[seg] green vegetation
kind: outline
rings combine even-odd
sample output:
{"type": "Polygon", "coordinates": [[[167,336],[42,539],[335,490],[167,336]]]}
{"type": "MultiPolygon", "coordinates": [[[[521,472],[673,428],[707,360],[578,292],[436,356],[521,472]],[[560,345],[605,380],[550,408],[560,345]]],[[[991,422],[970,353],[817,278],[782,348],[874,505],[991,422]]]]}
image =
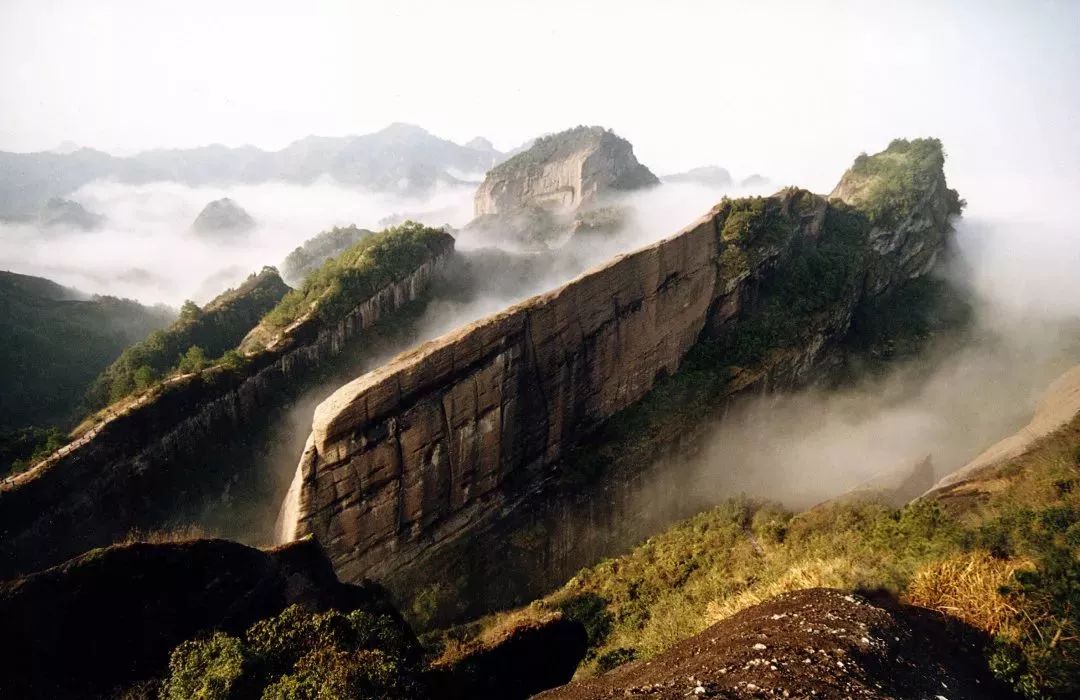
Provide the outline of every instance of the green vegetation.
{"type": "Polygon", "coordinates": [[[168,328],[156,331],[123,351],[119,358],[100,375],[87,393],[86,403],[92,409],[100,408],[137,391],[143,391],[173,372],[185,373],[197,371],[210,364],[208,358],[214,358],[234,349],[265,313],[275,306],[289,290],[274,268],[264,268],[258,275],[252,274],[243,284],[220,295],[202,308],[188,300],[182,307],[179,319],[168,328]]]}
{"type": "Polygon", "coordinates": [[[208,637],[181,643],[172,653],[169,664],[169,675],[161,690],[162,700],[218,700],[259,697],[269,700],[312,700],[320,698],[392,699],[418,697],[420,690],[414,644],[398,621],[386,615],[375,615],[366,611],[311,613],[294,604],[275,617],[257,622],[240,638],[219,632],[208,637]]]}
{"type": "Polygon", "coordinates": [[[339,254],[365,237],[372,235],[372,231],[351,226],[335,227],[306,241],[291,252],[282,263],[281,271],[284,278],[291,281],[301,282],[329,258],[339,254]]]}
{"type": "Polygon", "coordinates": [[[318,269],[308,276],[301,287],[288,293],[264,318],[262,324],[267,329],[278,330],[286,327],[314,308],[319,318],[328,323],[336,322],[354,309],[358,303],[369,298],[392,282],[398,281],[413,273],[419,266],[446,250],[452,238],[442,230],[429,228],[411,221],[364,238],[336,257],[328,260],[318,269]]]}
{"type": "MultiPolygon", "coordinates": [[[[542,616],[556,610],[582,621],[590,633],[590,653],[583,673],[599,672],[622,660],[650,657],[722,618],[784,591],[817,586],[872,590],[885,589],[962,618],[997,637],[986,653],[993,671],[1028,698],[1072,698],[1080,691],[1080,416],[1068,426],[985,479],[996,487],[981,498],[946,502],[923,500],[898,509],[877,502],[836,501],[796,514],[774,504],[736,498],[678,524],[621,557],[607,560],[580,572],[562,588],[524,610],[506,614],[542,616]],[[973,562],[1003,573],[998,580],[971,576],[973,562]],[[948,605],[936,605],[928,589],[939,590],[949,587],[948,605]],[[959,557],[965,566],[950,565],[959,557]]],[[[502,615],[493,617],[475,631],[500,624],[502,615]]]]}
{"type": "MultiPolygon", "coordinates": [[[[886,150],[873,156],[861,154],[839,185],[847,193],[849,201],[858,205],[875,225],[888,226],[895,225],[905,213],[911,211],[941,172],[945,157],[941,142],[935,138],[909,140],[897,139],[891,142],[886,150]]],[[[950,213],[959,213],[962,203],[954,191],[950,190],[950,213]]]]}
{"type": "Polygon", "coordinates": [[[47,428],[28,426],[0,434],[0,475],[3,475],[6,467],[12,474],[24,471],[34,464],[65,444],[67,440],[66,435],[57,428],[47,428]]]}
{"type": "Polygon", "coordinates": [[[580,125],[554,134],[550,134],[537,138],[530,147],[492,168],[488,174],[488,178],[503,176],[562,158],[585,147],[599,142],[609,131],[602,127],[580,125]]]}
{"type": "MultiPolygon", "coordinates": [[[[761,285],[756,306],[744,311],[742,320],[719,336],[702,338],[685,357],[677,373],[660,379],[641,401],[617,413],[576,449],[571,458],[568,478],[587,480],[617,464],[646,466],[672,435],[692,433],[703,417],[720,408],[734,385],[761,373],[769,364],[772,356],[806,344],[829,323],[831,315],[850,304],[864,273],[869,224],[859,212],[843,205],[830,206],[817,242],[796,242],[780,267],[761,285]]],[[[793,233],[794,224],[780,213],[778,201],[756,198],[725,203],[731,212],[747,212],[729,230],[726,219],[721,234],[729,240],[726,251],[737,251],[739,260],[759,257],[793,233]]]]}
{"type": "Polygon", "coordinates": [[[172,321],[173,313],[162,307],[149,308],[130,300],[98,296],[86,298],[49,280],[0,271],[0,333],[5,339],[0,345],[0,414],[0,475],[15,461],[32,460],[32,454],[50,443],[49,430],[66,430],[77,417],[83,396],[94,377],[120,354],[124,347],[172,321]]]}

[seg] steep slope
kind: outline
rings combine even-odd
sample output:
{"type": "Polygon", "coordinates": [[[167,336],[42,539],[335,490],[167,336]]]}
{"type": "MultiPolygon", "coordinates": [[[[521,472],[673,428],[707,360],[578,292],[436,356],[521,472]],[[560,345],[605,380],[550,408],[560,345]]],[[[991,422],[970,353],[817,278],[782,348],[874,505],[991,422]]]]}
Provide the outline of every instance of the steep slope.
{"type": "MultiPolygon", "coordinates": [[[[927,272],[948,241],[949,217],[959,212],[957,195],[946,187],[938,141],[896,141],[881,157],[893,158],[897,151],[936,152],[936,158],[919,160],[920,177],[910,181],[910,200],[889,225],[872,223],[862,209],[799,190],[787,190],[767,199],[727,200],[678,234],[597,268],[564,286],[433,341],[344,386],[316,410],[313,430],[297,471],[298,534],[313,534],[325,544],[339,574],[347,580],[364,575],[382,579],[398,594],[436,585],[460,607],[504,605],[563,580],[579,567],[636,538],[677,513],[625,518],[634,494],[660,455],[692,440],[707,417],[721,412],[730,398],[746,391],[791,387],[807,380],[847,331],[856,308],[865,299],[927,272]]],[[[846,179],[875,178],[875,174],[848,173],[846,179]]]]}
{"type": "Polygon", "coordinates": [[[353,226],[347,227],[335,227],[307,240],[288,254],[280,266],[281,272],[286,280],[298,285],[303,283],[306,277],[321,266],[326,260],[339,254],[373,232],[353,226]]]}
{"type": "MultiPolygon", "coordinates": [[[[972,640],[962,630],[973,626],[984,636],[976,649],[996,676],[1026,697],[1072,698],[1080,689],[1080,611],[1075,584],[1080,567],[1080,411],[1063,426],[1029,445],[1024,452],[987,468],[957,491],[941,490],[897,508],[866,493],[862,498],[842,497],[798,513],[776,504],[734,497],[650,537],[623,554],[581,570],[552,593],[522,609],[500,614],[447,633],[459,645],[513,620],[517,623],[559,611],[584,623],[590,631],[590,650],[577,677],[589,677],[633,660],[644,661],[584,685],[583,698],[598,689],[661,675],[672,663],[723,668],[725,661],[705,653],[699,660],[666,653],[699,646],[691,637],[722,621],[702,638],[714,638],[714,631],[738,632],[739,611],[755,610],[751,618],[765,624],[757,604],[773,605],[778,594],[816,587],[883,592],[958,620],[949,636],[958,646],[972,640]]],[[[766,688],[784,683],[792,671],[728,665],[730,675],[766,688]]],[[[788,630],[814,649],[831,649],[835,626],[811,626],[815,632],[788,630]]],[[[751,653],[746,642],[721,653],[751,653]]],[[[781,617],[778,628],[800,622],[781,617]]],[[[763,641],[771,650],[784,640],[763,641]]],[[[937,656],[923,654],[920,662],[935,661],[937,656]]],[[[902,672],[901,667],[888,667],[886,673],[902,672]]]]}
{"type": "Polygon", "coordinates": [[[929,490],[927,496],[935,498],[960,498],[971,495],[990,485],[980,482],[980,478],[1005,463],[1026,453],[1042,439],[1071,422],[1080,412],[1080,366],[1077,366],[1057,379],[1042,395],[1034,415],[1028,424],[1015,434],[1006,437],[988,448],[962,467],[943,478],[929,490]]]}
{"type": "Polygon", "coordinates": [[[492,168],[475,194],[474,203],[476,218],[468,227],[489,235],[541,241],[554,238],[569,228],[574,213],[596,203],[606,193],[638,189],[658,184],[659,180],[635,158],[631,144],[603,127],[579,127],[539,138],[526,150],[492,168]]]}
{"type": "Polygon", "coordinates": [[[537,139],[530,148],[491,169],[475,195],[475,212],[477,216],[505,213],[528,206],[537,206],[556,209],[576,209],[607,190],[631,190],[655,184],[659,181],[648,169],[636,160],[629,142],[602,127],[579,127],[537,139]]]}
{"type": "Polygon", "coordinates": [[[149,308],[130,300],[97,296],[90,298],[44,279],[0,271],[0,334],[5,339],[0,345],[0,413],[0,432],[28,425],[63,425],[77,416],[85,392],[95,377],[130,344],[169,323],[174,313],[162,307],[149,308]]]}
{"type": "Polygon", "coordinates": [[[0,485],[0,578],[55,563],[84,550],[118,540],[134,529],[153,530],[199,519],[214,503],[227,503],[231,521],[239,518],[244,504],[228,500],[231,489],[239,483],[254,483],[271,490],[274,484],[251,453],[255,435],[269,423],[268,416],[287,409],[293,397],[320,378],[320,374],[338,357],[365,345],[354,341],[426,295],[429,286],[453,249],[454,239],[443,231],[410,224],[366,238],[310,276],[302,288],[289,292],[244,339],[241,349],[203,367],[195,367],[110,406],[83,423],[73,436],[74,441],[24,473],[0,485]]]}
{"type": "Polygon", "coordinates": [[[137,390],[142,391],[177,369],[190,348],[198,348],[207,360],[214,359],[235,348],[265,314],[275,307],[290,289],[273,268],[265,268],[259,273],[250,275],[246,281],[235,289],[227,290],[201,308],[189,302],[181,311],[181,317],[166,329],[157,331],[127,349],[96,379],[87,399],[90,408],[95,410],[117,401],[137,390]]]}

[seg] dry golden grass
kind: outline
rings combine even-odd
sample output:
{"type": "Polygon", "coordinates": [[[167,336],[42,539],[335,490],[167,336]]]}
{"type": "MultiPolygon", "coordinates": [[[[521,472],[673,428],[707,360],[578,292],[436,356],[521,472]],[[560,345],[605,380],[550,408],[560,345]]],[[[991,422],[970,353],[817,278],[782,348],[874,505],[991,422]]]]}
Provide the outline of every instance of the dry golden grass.
{"type": "Polygon", "coordinates": [[[957,555],[925,565],[915,575],[907,587],[905,598],[907,602],[944,613],[960,619],[992,635],[999,633],[1009,624],[1018,611],[1009,598],[1001,593],[1001,588],[1011,581],[1016,571],[1031,568],[1031,562],[999,559],[982,550],[957,555]]]}
{"type": "Polygon", "coordinates": [[[120,545],[139,543],[161,544],[182,542],[211,537],[212,535],[196,525],[188,525],[166,530],[143,531],[138,529],[133,529],[121,539],[113,543],[120,545]]]}
{"type": "Polygon", "coordinates": [[[859,573],[860,567],[852,560],[845,557],[824,559],[815,559],[793,566],[778,578],[759,585],[752,586],[736,594],[711,601],[707,605],[705,615],[707,625],[711,625],[736,613],[780,594],[792,591],[818,587],[851,588],[860,577],[859,573]]]}
{"type": "Polygon", "coordinates": [[[442,650],[433,665],[449,665],[455,663],[468,655],[486,647],[493,646],[518,630],[541,625],[562,617],[562,612],[542,608],[538,605],[531,605],[516,610],[483,618],[473,629],[478,629],[475,635],[464,638],[448,637],[444,639],[442,650]]]}

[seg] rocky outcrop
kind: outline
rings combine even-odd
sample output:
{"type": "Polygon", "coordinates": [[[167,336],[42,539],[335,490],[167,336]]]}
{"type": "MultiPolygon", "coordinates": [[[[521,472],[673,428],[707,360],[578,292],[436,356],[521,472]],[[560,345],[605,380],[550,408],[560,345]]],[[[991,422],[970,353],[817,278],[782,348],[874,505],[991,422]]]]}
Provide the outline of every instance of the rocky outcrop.
{"type": "Polygon", "coordinates": [[[886,601],[876,602],[838,590],[817,588],[786,593],[742,611],[646,661],[633,662],[602,675],[541,694],[544,700],[598,700],[602,698],[642,696],[657,700],[681,700],[685,698],[864,698],[882,700],[893,698],[1012,698],[1012,694],[995,681],[982,653],[989,640],[973,628],[924,609],[886,601]]]}
{"type": "Polygon", "coordinates": [[[497,166],[487,174],[474,199],[476,215],[504,214],[529,205],[560,210],[576,209],[608,190],[630,190],[657,184],[659,180],[634,157],[631,143],[600,127],[577,127],[572,129],[538,139],[530,148],[497,166]]]}
{"type": "Polygon", "coordinates": [[[316,305],[289,326],[276,332],[263,348],[247,353],[237,365],[220,364],[199,372],[169,378],[149,392],[114,405],[83,427],[74,441],[28,471],[0,484],[0,578],[50,565],[89,548],[109,544],[134,529],[154,530],[171,525],[180,516],[200,512],[208,500],[220,497],[236,470],[230,450],[243,449],[244,438],[262,424],[267,413],[282,405],[314,379],[327,363],[350,348],[357,337],[423,296],[453,250],[453,237],[434,231],[431,250],[423,263],[370,294],[333,322],[322,318],[316,305]]]}
{"type": "Polygon", "coordinates": [[[434,696],[442,698],[468,700],[524,700],[539,692],[565,684],[572,678],[588,647],[587,631],[580,622],[566,618],[561,613],[551,613],[542,619],[528,620],[511,626],[488,639],[476,643],[451,659],[439,659],[433,665],[434,696]]]}
{"type": "MultiPolygon", "coordinates": [[[[461,545],[490,552],[493,567],[503,551],[507,532],[498,525],[533,507],[559,509],[550,493],[552,483],[582,476],[566,473],[568,457],[600,426],[647,395],[660,378],[677,373],[685,356],[703,337],[732,338],[729,364],[738,365],[748,349],[765,348],[760,368],[734,367],[721,393],[794,386],[803,381],[846,331],[859,300],[925,270],[947,238],[954,194],[946,189],[940,160],[892,226],[872,226],[859,209],[800,190],[787,190],[767,199],[726,201],[679,233],[608,263],[561,287],[429,343],[342,387],[316,410],[312,433],[298,468],[299,492],[297,534],[314,534],[325,546],[344,580],[371,575],[403,590],[420,570],[447,581],[462,573],[461,545]],[[843,268],[852,280],[824,293],[814,280],[790,302],[804,304],[806,295],[831,295],[813,311],[793,321],[801,331],[786,341],[775,319],[755,316],[766,289],[785,286],[775,275],[836,275],[843,268]]],[[[577,557],[572,527],[564,540],[546,531],[539,549],[556,548],[555,565],[533,550],[534,559],[546,561],[536,580],[567,576],[586,562],[577,557]]],[[[589,533],[578,538],[595,555],[605,547],[589,533]]],[[[623,473],[604,489],[639,478],[623,473]]],[[[579,512],[592,513],[593,505],[576,503],[579,512]]],[[[573,500],[574,487],[555,491],[573,500]]],[[[666,441],[676,445],[684,435],[669,435],[666,441]]],[[[525,518],[525,526],[551,522],[525,518]]]]}
{"type": "Polygon", "coordinates": [[[319,546],[309,539],[265,552],[221,539],[154,544],[137,542],[93,551],[46,571],[0,583],[0,617],[4,632],[0,637],[0,696],[32,698],[97,697],[130,682],[164,675],[171,650],[182,641],[215,630],[239,633],[256,621],[276,615],[294,603],[313,611],[362,609],[394,619],[414,645],[416,639],[377,585],[366,582],[355,585],[340,584],[319,546]]]}
{"type": "Polygon", "coordinates": [[[240,234],[248,232],[255,227],[255,221],[242,207],[230,198],[224,198],[208,203],[193,222],[192,229],[197,233],[205,235],[224,234],[240,234]]]}

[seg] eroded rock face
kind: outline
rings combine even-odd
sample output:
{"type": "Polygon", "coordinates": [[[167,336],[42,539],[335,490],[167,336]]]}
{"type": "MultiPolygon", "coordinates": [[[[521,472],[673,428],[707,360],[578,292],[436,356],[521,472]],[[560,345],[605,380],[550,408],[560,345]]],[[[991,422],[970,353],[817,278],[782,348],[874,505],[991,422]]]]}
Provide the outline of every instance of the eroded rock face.
{"type": "MultiPolygon", "coordinates": [[[[758,291],[783,261],[818,244],[827,217],[853,211],[848,204],[791,188],[765,200],[723,203],[676,235],[617,259],[561,287],[433,341],[344,386],[319,407],[301,463],[297,534],[313,534],[324,544],[344,580],[368,575],[408,589],[411,574],[425,570],[432,580],[450,580],[468,566],[457,545],[501,553],[506,535],[499,527],[534,502],[550,498],[546,490],[571,451],[599,425],[643,397],[663,374],[673,374],[702,335],[724,333],[753,308],[758,291]],[[747,216],[770,221],[751,245],[740,239],[747,216]]],[[[868,231],[851,263],[858,266],[858,282],[832,301],[828,311],[802,320],[807,332],[798,346],[776,348],[766,369],[733,375],[726,392],[788,388],[803,382],[846,330],[860,298],[925,271],[948,235],[949,194],[939,167],[914,206],[902,212],[898,225],[868,231]]],[[[602,552],[605,545],[592,533],[554,532],[539,520],[542,544],[532,557],[546,564],[536,578],[567,576],[585,563],[574,551],[578,541],[588,541],[590,556],[602,552]]],[[[595,507],[577,502],[577,510],[591,513],[595,507]]],[[[622,499],[605,492],[600,499],[622,499]]]]}
{"type": "MultiPolygon", "coordinates": [[[[489,227],[506,226],[513,228],[513,217],[520,218],[523,210],[537,209],[554,215],[571,213],[594,201],[605,192],[631,190],[658,184],[659,179],[635,158],[631,143],[600,127],[578,127],[561,133],[540,138],[530,148],[497,166],[489,172],[475,195],[476,225],[489,227]]],[[[543,214],[532,214],[535,219],[543,214]]]]}
{"type": "Polygon", "coordinates": [[[307,385],[319,370],[348,349],[356,337],[423,296],[453,251],[453,238],[443,233],[438,250],[421,266],[362,301],[337,323],[327,323],[310,313],[274,336],[269,347],[247,354],[243,366],[229,369],[221,367],[168,379],[157,390],[114,408],[72,442],[30,470],[0,484],[0,578],[54,564],[92,547],[110,544],[135,529],[155,530],[172,525],[178,514],[198,513],[221,494],[235,476],[235,465],[221,455],[243,447],[245,438],[262,424],[267,414],[307,385]]]}

